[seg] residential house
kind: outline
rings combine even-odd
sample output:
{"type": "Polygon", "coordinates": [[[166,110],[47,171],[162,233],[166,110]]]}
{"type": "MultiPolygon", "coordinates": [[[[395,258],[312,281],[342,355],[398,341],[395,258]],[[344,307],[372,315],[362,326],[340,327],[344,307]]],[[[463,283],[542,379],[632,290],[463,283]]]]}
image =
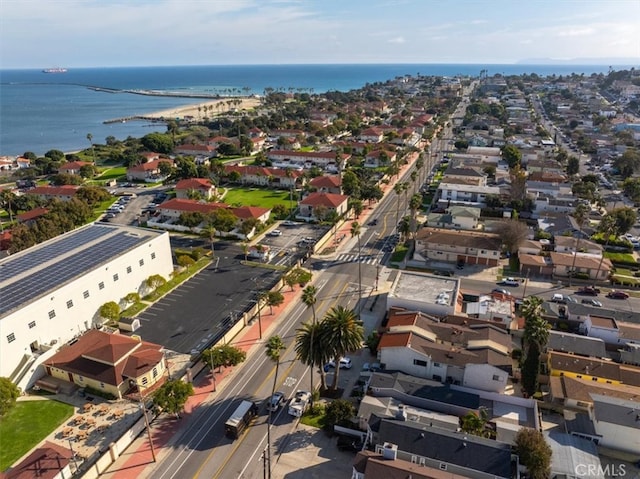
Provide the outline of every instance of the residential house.
{"type": "Polygon", "coordinates": [[[579,249],[579,253],[586,255],[590,255],[599,258],[602,256],[603,249],[602,245],[590,240],[582,238],[578,244],[575,237],[563,236],[558,236],[554,238],[553,245],[553,251],[557,253],[569,253],[573,254],[576,250],[577,245],[579,249]]]}
{"type": "Polygon", "coordinates": [[[160,181],[164,178],[161,173],[160,166],[161,162],[165,162],[172,166],[173,166],[173,160],[167,159],[158,159],[130,167],[127,169],[126,176],[128,181],[142,181],[149,182],[160,181]]]}
{"type": "Polygon", "coordinates": [[[30,224],[34,222],[38,219],[49,213],[49,209],[41,207],[38,207],[31,210],[17,215],[18,222],[26,224],[30,224]]]}
{"type": "Polygon", "coordinates": [[[558,351],[587,357],[604,358],[608,357],[605,346],[605,342],[601,339],[582,335],[559,331],[551,330],[549,333],[546,349],[550,351],[558,351]]]}
{"type": "Polygon", "coordinates": [[[520,274],[524,276],[532,278],[541,277],[545,277],[550,278],[553,274],[553,264],[548,256],[541,256],[538,254],[518,253],[518,260],[520,263],[520,274]]]}
{"type": "Polygon", "coordinates": [[[245,185],[266,186],[284,189],[295,189],[301,186],[304,181],[304,173],[295,167],[277,168],[271,168],[259,166],[224,165],[224,175],[228,177],[236,171],[239,175],[239,180],[241,184],[245,185]]]}
{"type": "Polygon", "coordinates": [[[441,469],[411,462],[397,457],[397,452],[391,444],[389,447],[383,447],[381,453],[376,453],[366,450],[358,452],[353,463],[352,479],[375,479],[379,478],[398,479],[410,478],[413,479],[462,479],[468,477],[448,472],[443,472],[441,469]]]}
{"type": "Polygon", "coordinates": [[[593,407],[590,414],[596,434],[600,437],[598,444],[602,447],[627,452],[636,455],[640,454],[640,402],[598,394],[591,394],[593,401],[593,407]]]}
{"type": "Polygon", "coordinates": [[[360,141],[368,143],[381,143],[384,139],[384,130],[378,127],[372,127],[366,129],[361,132],[358,138],[360,141]]]}
{"type": "Polygon", "coordinates": [[[55,199],[63,201],[67,201],[73,198],[80,186],[72,185],[64,185],[62,186],[37,186],[29,190],[28,194],[37,196],[41,199],[46,201],[47,200],[55,199]]]}
{"type": "Polygon", "coordinates": [[[429,213],[427,216],[427,225],[434,228],[473,230],[481,229],[480,219],[481,215],[481,209],[476,207],[464,206],[451,206],[443,213],[429,213]]]}
{"type": "Polygon", "coordinates": [[[527,170],[530,174],[537,172],[549,172],[560,175],[564,175],[564,170],[562,166],[558,161],[550,159],[537,159],[535,160],[530,160],[527,164],[527,170]]]}
{"type": "MultiPolygon", "coordinates": [[[[121,399],[128,391],[137,387],[148,389],[161,382],[165,373],[166,363],[162,346],[119,334],[112,334],[95,329],[90,329],[75,342],[64,346],[44,363],[46,374],[52,377],[73,383],[80,387],[90,387],[121,399]]],[[[46,382],[46,377],[37,382],[46,382]]]]}
{"type": "Polygon", "coordinates": [[[470,183],[465,180],[450,178],[447,182],[443,181],[439,184],[436,194],[437,203],[439,207],[446,208],[452,205],[481,207],[486,207],[486,196],[491,195],[497,196],[501,195],[501,187],[493,186],[482,186],[475,182],[470,183]]]}
{"type": "Polygon", "coordinates": [[[392,310],[389,314],[389,319],[386,332],[382,334],[378,348],[378,357],[385,369],[402,371],[413,376],[466,386],[471,388],[497,392],[504,392],[511,369],[510,345],[511,341],[509,334],[502,329],[494,327],[488,323],[477,324],[472,327],[442,323],[418,312],[392,310]]]}
{"type": "Polygon", "coordinates": [[[380,419],[371,428],[376,454],[390,454],[392,459],[399,458],[406,461],[474,479],[494,479],[498,478],[511,479],[514,465],[510,445],[460,432],[452,432],[435,427],[426,426],[408,421],[380,419]]]}
{"type": "Polygon", "coordinates": [[[348,204],[349,196],[339,194],[314,192],[310,194],[298,203],[298,210],[296,218],[307,221],[320,221],[328,215],[334,212],[339,216],[344,215],[348,210],[348,204]]]}
{"type": "Polygon", "coordinates": [[[83,166],[89,166],[94,164],[92,162],[76,161],[72,161],[70,162],[66,162],[61,165],[58,169],[58,173],[74,175],[79,175],[80,171],[83,166]]]}
{"type": "Polygon", "coordinates": [[[314,167],[318,167],[326,171],[337,173],[343,170],[347,162],[351,157],[351,155],[344,154],[331,151],[326,152],[304,151],[272,150],[267,153],[267,157],[272,163],[274,167],[283,168],[291,167],[292,168],[303,168],[308,169],[314,167]]]}
{"type": "Polygon", "coordinates": [[[72,450],[49,441],[46,441],[34,450],[17,464],[3,472],[0,472],[0,479],[67,479],[72,477],[71,464],[73,456],[72,450]]]}
{"type": "Polygon", "coordinates": [[[202,202],[194,200],[173,198],[157,206],[157,210],[160,214],[160,222],[153,222],[153,226],[161,228],[166,225],[167,220],[174,222],[179,219],[182,213],[191,212],[198,212],[205,215],[222,208],[230,210],[238,219],[237,228],[245,221],[250,218],[265,223],[270,216],[271,210],[266,208],[242,206],[240,207],[231,207],[225,203],[208,202],[202,202]]]}
{"type": "Polygon", "coordinates": [[[552,351],[547,354],[548,358],[548,370],[550,376],[564,376],[573,378],[589,380],[598,383],[619,385],[620,384],[640,387],[640,368],[633,366],[616,363],[608,359],[592,358],[588,358],[558,351],[552,351]]]}
{"type": "Polygon", "coordinates": [[[459,230],[450,230],[427,227],[421,229],[416,236],[415,250],[412,260],[422,264],[434,261],[440,262],[487,266],[493,267],[498,265],[500,258],[502,246],[502,241],[499,235],[488,233],[474,232],[459,230]]]}
{"type": "Polygon", "coordinates": [[[215,156],[216,152],[216,147],[208,144],[183,144],[175,148],[175,153],[179,155],[194,156],[202,156],[208,158],[215,156]]]}
{"type": "Polygon", "coordinates": [[[325,175],[323,176],[319,176],[314,178],[309,181],[309,186],[314,189],[318,192],[325,193],[335,194],[342,195],[342,179],[340,175],[325,175]]]}
{"type": "Polygon", "coordinates": [[[593,406],[593,399],[591,394],[600,394],[633,401],[640,402],[640,387],[621,384],[608,384],[600,382],[595,382],[585,378],[578,378],[566,376],[553,376],[549,378],[549,389],[552,402],[569,408],[587,411],[593,406]]]}
{"type": "Polygon", "coordinates": [[[363,166],[367,168],[378,168],[383,166],[387,166],[391,164],[396,161],[397,155],[395,151],[389,150],[380,149],[376,149],[369,152],[365,154],[363,166]]]}
{"type": "Polygon", "coordinates": [[[216,196],[216,189],[209,179],[201,178],[191,178],[178,181],[175,187],[176,194],[176,198],[181,199],[194,199],[191,198],[194,194],[201,199],[209,200],[216,196]]]}
{"type": "Polygon", "coordinates": [[[587,274],[590,280],[601,281],[606,281],[609,277],[613,268],[611,261],[607,258],[601,257],[597,257],[580,253],[570,253],[572,254],[551,252],[549,256],[553,266],[553,275],[557,277],[568,277],[572,274],[582,273],[587,274]]]}
{"type": "Polygon", "coordinates": [[[605,469],[600,462],[599,454],[597,446],[591,441],[574,435],[561,432],[555,428],[552,430],[544,432],[544,437],[552,452],[551,457],[550,477],[554,478],[577,479],[581,478],[598,479],[605,479],[604,473],[605,469]]]}
{"type": "Polygon", "coordinates": [[[640,324],[636,323],[627,322],[607,316],[605,311],[601,316],[593,313],[588,315],[584,321],[582,329],[589,337],[598,338],[608,344],[624,347],[629,343],[640,344],[640,324]]]}

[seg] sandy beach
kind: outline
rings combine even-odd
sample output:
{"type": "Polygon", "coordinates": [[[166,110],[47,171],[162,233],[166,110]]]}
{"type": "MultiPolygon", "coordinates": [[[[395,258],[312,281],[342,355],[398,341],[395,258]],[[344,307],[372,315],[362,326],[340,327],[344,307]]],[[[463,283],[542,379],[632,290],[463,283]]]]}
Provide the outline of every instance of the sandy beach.
{"type": "Polygon", "coordinates": [[[207,117],[212,118],[219,115],[228,113],[230,111],[236,111],[249,110],[255,108],[260,105],[261,101],[257,98],[222,98],[224,99],[208,100],[189,104],[155,112],[143,115],[145,118],[166,119],[183,119],[187,117],[191,117],[197,120],[207,117]],[[241,103],[228,103],[239,100],[241,103]]]}

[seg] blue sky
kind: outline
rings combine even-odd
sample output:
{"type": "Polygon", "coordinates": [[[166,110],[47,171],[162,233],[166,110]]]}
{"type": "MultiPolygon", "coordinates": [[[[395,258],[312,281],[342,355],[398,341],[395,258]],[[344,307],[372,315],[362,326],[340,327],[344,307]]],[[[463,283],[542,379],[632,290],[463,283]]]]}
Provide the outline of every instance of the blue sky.
{"type": "Polygon", "coordinates": [[[374,63],[511,63],[534,58],[570,59],[581,58],[640,58],[640,0],[276,0],[0,0],[0,68],[84,67],[235,64],[374,63]]]}

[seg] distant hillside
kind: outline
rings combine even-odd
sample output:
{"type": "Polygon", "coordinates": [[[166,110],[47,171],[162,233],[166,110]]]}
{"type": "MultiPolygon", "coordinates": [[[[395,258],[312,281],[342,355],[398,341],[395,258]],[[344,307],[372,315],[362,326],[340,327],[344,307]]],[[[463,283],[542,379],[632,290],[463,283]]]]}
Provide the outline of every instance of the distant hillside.
{"type": "Polygon", "coordinates": [[[606,65],[617,66],[621,65],[628,66],[636,66],[636,68],[640,68],[640,58],[632,58],[620,57],[618,58],[579,58],[565,59],[543,58],[530,58],[517,61],[516,64],[535,65],[606,65]]]}

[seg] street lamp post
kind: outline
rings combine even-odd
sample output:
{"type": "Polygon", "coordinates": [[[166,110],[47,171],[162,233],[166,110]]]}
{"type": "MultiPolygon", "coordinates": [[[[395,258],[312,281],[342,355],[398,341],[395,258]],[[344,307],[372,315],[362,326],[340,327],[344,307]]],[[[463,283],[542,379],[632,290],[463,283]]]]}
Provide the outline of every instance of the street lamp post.
{"type": "Polygon", "coordinates": [[[68,440],[71,452],[72,452],[72,458],[76,473],[78,470],[78,466],[76,458],[76,454],[73,448],[71,438],[68,439],[68,440]]]}
{"type": "Polygon", "coordinates": [[[134,382],[138,390],[139,398],[139,406],[141,407],[143,415],[151,452],[153,462],[156,462],[156,456],[150,428],[150,424],[148,419],[145,401],[145,399],[142,393],[142,388],[136,379],[134,382]]]}

